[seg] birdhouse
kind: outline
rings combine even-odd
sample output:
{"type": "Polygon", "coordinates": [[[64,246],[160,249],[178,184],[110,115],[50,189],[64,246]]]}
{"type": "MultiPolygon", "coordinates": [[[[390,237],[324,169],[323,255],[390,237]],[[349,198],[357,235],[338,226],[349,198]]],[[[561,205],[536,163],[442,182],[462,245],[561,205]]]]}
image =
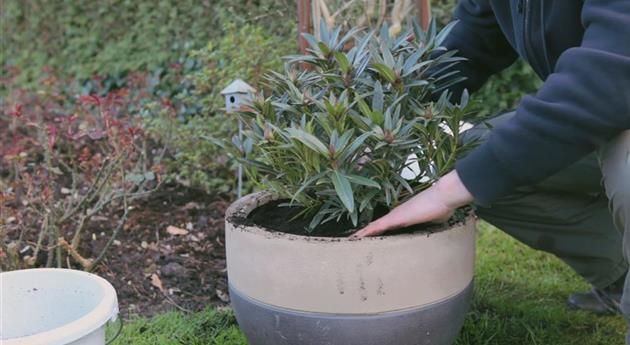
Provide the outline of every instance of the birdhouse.
{"type": "Polygon", "coordinates": [[[225,100],[226,106],[225,107],[227,112],[233,112],[238,110],[242,104],[247,104],[251,101],[256,90],[248,84],[241,80],[237,79],[230,83],[227,87],[221,91],[221,95],[225,96],[225,100]]]}

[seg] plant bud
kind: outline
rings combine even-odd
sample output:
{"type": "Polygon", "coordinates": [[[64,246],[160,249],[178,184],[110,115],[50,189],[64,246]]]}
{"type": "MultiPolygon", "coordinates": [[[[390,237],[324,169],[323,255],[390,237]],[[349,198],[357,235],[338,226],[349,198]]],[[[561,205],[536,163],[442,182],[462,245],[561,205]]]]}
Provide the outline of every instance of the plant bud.
{"type": "Polygon", "coordinates": [[[392,144],[394,142],[395,138],[393,134],[390,130],[386,130],[384,133],[384,139],[388,144],[392,144]]]}
{"type": "Polygon", "coordinates": [[[266,126],[264,130],[264,139],[268,141],[271,141],[274,137],[272,129],[268,126],[266,126]]]}
{"type": "Polygon", "coordinates": [[[432,119],[433,117],[433,112],[431,107],[427,107],[425,110],[424,118],[428,120],[432,119]]]}

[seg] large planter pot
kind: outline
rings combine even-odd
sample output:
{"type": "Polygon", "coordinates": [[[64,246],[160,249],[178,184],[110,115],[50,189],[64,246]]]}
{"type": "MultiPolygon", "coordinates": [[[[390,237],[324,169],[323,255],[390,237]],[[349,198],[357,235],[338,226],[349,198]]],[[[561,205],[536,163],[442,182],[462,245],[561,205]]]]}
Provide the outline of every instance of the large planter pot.
{"type": "Polygon", "coordinates": [[[301,344],[364,345],[451,345],[459,332],[469,306],[472,290],[475,253],[475,221],[471,217],[463,224],[436,233],[417,233],[359,239],[310,237],[286,234],[247,224],[246,216],[257,207],[273,200],[270,194],[259,193],[246,196],[235,202],[228,210],[226,216],[226,243],[229,286],[232,305],[239,325],[252,345],[297,345],[301,344]]]}

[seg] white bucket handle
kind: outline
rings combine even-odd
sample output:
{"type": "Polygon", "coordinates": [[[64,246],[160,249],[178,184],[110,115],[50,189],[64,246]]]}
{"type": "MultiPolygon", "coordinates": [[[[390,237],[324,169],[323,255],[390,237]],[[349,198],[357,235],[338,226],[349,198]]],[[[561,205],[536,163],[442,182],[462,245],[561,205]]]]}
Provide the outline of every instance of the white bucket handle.
{"type": "MultiPolygon", "coordinates": [[[[122,331],[123,327],[123,322],[122,317],[117,317],[119,325],[119,326],[115,334],[111,340],[106,341],[105,345],[111,345],[120,335],[122,331]]],[[[115,320],[114,321],[115,323],[115,320]]]]}

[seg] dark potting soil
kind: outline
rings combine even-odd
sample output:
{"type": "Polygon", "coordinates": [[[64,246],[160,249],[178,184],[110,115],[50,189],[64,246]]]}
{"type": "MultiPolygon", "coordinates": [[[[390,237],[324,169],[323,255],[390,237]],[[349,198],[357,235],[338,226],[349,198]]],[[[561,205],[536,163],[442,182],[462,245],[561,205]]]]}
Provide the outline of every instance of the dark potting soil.
{"type": "MultiPolygon", "coordinates": [[[[350,235],[360,228],[353,225],[351,221],[343,216],[339,221],[333,220],[323,223],[312,229],[308,228],[312,218],[305,216],[297,216],[303,209],[296,206],[279,206],[282,204],[287,204],[288,200],[277,200],[258,207],[251,212],[246,219],[237,220],[238,223],[245,223],[245,225],[257,225],[265,228],[283,233],[306,236],[329,237],[346,237],[350,235]]],[[[426,223],[387,232],[383,235],[389,236],[419,232],[433,233],[443,231],[456,224],[463,222],[470,209],[457,210],[455,215],[449,220],[448,224],[440,224],[426,223]]],[[[386,214],[389,210],[383,206],[374,210],[374,220],[386,214]]]]}

